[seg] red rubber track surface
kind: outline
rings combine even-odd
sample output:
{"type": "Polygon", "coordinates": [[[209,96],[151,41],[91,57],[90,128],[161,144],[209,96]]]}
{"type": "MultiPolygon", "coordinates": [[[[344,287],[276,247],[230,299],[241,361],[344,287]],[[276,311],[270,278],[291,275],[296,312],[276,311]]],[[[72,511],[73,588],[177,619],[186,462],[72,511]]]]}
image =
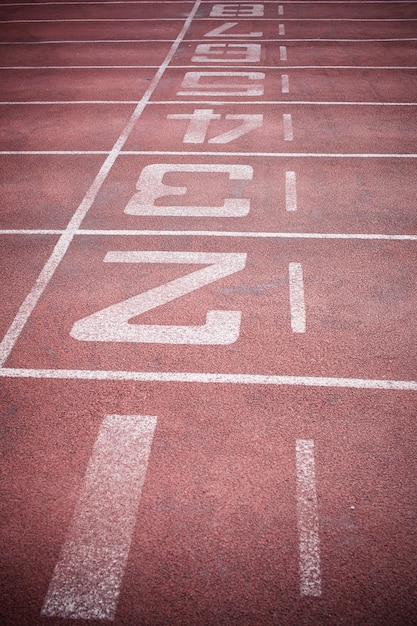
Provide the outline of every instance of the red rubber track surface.
{"type": "Polygon", "coordinates": [[[417,623],[416,508],[416,217],[417,1],[274,1],[61,1],[3,3],[0,9],[0,401],[2,445],[1,580],[0,623],[12,626],[57,626],[113,623],[117,626],[411,625],[417,623]]]}

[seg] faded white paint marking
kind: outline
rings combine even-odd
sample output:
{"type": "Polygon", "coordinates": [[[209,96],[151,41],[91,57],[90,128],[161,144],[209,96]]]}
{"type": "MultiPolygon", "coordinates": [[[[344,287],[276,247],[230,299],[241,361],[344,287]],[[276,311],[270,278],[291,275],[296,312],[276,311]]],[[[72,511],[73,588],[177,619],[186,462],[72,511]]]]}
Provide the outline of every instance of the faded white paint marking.
{"type": "Polygon", "coordinates": [[[210,13],[210,17],[239,17],[243,18],[248,17],[262,17],[264,14],[264,5],[259,3],[255,4],[214,4],[210,13]]]}
{"type": "Polygon", "coordinates": [[[287,141],[292,141],[294,137],[293,135],[292,118],[291,114],[283,114],[283,124],[284,140],[287,141]]]}
{"type": "Polygon", "coordinates": [[[371,389],[391,391],[417,391],[417,381],[409,380],[391,380],[352,378],[276,375],[202,372],[166,372],[144,371],[108,370],[37,369],[13,368],[0,368],[0,377],[44,379],[95,380],[154,382],[174,382],[212,384],[234,384],[313,387],[328,388],[371,389]]]}
{"type": "Polygon", "coordinates": [[[282,61],[287,61],[287,50],[286,46],[281,46],[279,47],[280,59],[282,61]]]}
{"type": "Polygon", "coordinates": [[[70,619],[114,620],[120,588],[129,552],[143,486],[145,479],[157,418],[152,416],[128,415],[107,415],[103,421],[87,469],[67,539],[63,547],[43,604],[42,615],[70,619]]]}
{"type": "MultiPolygon", "coordinates": [[[[115,236],[189,236],[194,237],[198,236],[211,237],[264,238],[317,239],[352,240],[375,240],[398,241],[417,241],[417,235],[382,234],[362,233],[308,233],[286,232],[239,231],[175,230],[139,230],[135,229],[127,230],[95,230],[81,229],[75,234],[80,235],[94,235],[101,236],[106,235],[115,236]]],[[[15,231],[0,231],[0,233],[15,233],[15,231]]],[[[20,232],[16,230],[16,235],[20,232]]]]}
{"type": "Polygon", "coordinates": [[[281,83],[282,81],[281,92],[284,93],[289,93],[289,76],[287,75],[281,75],[281,83]]]}
{"type": "Polygon", "coordinates": [[[285,34],[285,25],[283,24],[279,24],[279,36],[284,36],[285,34]]]}
{"type": "Polygon", "coordinates": [[[195,54],[191,60],[194,63],[256,63],[260,61],[261,55],[261,48],[260,44],[250,43],[252,44],[240,43],[236,43],[224,44],[217,43],[213,44],[200,44],[196,46],[195,54]]]}
{"type": "Polygon", "coordinates": [[[247,253],[160,252],[156,251],[113,251],[106,254],[104,261],[112,263],[188,264],[202,264],[208,266],[102,309],[75,322],[69,335],[80,341],[146,343],[206,345],[229,345],[239,338],[241,318],[241,312],[228,310],[209,310],[206,315],[206,322],[202,325],[178,326],[129,323],[131,319],[193,292],[224,277],[229,276],[245,268],[247,253]]]}
{"type": "Polygon", "coordinates": [[[278,13],[279,15],[283,15],[284,13],[284,9],[283,5],[279,5],[278,8],[278,13]]]}
{"type": "Polygon", "coordinates": [[[228,31],[238,25],[238,22],[228,22],[206,33],[203,37],[225,37],[232,38],[255,37],[262,37],[263,32],[259,31],[252,31],[249,33],[243,34],[241,33],[237,34],[233,34],[228,31]]]}
{"type": "Polygon", "coordinates": [[[196,72],[186,72],[181,85],[181,90],[176,93],[180,96],[262,96],[264,92],[264,88],[263,84],[255,84],[247,81],[264,81],[266,75],[262,72],[221,72],[200,71],[196,72]],[[230,80],[232,78],[243,78],[245,82],[238,83],[230,80]],[[222,78],[221,82],[212,82],[211,78],[222,78]],[[201,82],[202,77],[208,80],[206,82],[201,82]]]}
{"type": "Polygon", "coordinates": [[[187,186],[168,185],[162,182],[166,173],[185,173],[201,175],[203,173],[211,173],[228,174],[230,180],[253,180],[253,168],[247,165],[211,164],[171,164],[155,163],[144,167],[140,175],[136,186],[137,190],[126,206],[124,212],[131,215],[147,215],[215,217],[242,217],[248,215],[250,208],[250,200],[246,198],[226,198],[222,206],[192,206],[182,203],[175,205],[161,205],[157,202],[161,197],[172,196],[184,196],[187,192],[187,186]]]}
{"type": "Polygon", "coordinates": [[[289,263],[289,290],[290,298],[291,320],[291,325],[293,333],[304,333],[306,329],[306,315],[305,310],[304,287],[302,267],[300,263],[289,263]]]}
{"type": "MultiPolygon", "coordinates": [[[[211,122],[220,120],[222,116],[214,113],[214,109],[195,109],[191,114],[169,114],[166,118],[177,120],[189,120],[188,127],[182,141],[184,143],[191,143],[196,144],[205,142],[209,127],[211,122]]],[[[229,131],[213,137],[207,143],[224,144],[228,143],[262,126],[263,118],[263,114],[238,114],[240,115],[226,114],[226,120],[243,120],[240,125],[229,131]]]]}
{"type": "Polygon", "coordinates": [[[299,561],[300,591],[301,595],[319,597],[322,591],[320,564],[319,532],[314,455],[314,442],[310,440],[296,440],[297,505],[297,516],[299,539],[299,561]]]}
{"type": "Polygon", "coordinates": [[[296,211],[297,209],[296,179],[296,173],[293,171],[287,171],[285,177],[286,181],[285,184],[286,206],[286,211],[296,211]]]}

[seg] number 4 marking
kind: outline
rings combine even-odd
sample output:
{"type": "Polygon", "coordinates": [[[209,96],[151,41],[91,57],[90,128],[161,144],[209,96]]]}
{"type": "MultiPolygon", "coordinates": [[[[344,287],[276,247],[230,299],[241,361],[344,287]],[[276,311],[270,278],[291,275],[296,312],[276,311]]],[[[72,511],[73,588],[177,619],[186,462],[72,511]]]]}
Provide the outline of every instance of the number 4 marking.
{"type": "MultiPolygon", "coordinates": [[[[215,114],[213,109],[195,109],[192,114],[169,114],[166,118],[178,120],[186,119],[190,120],[188,127],[183,139],[183,143],[190,143],[199,144],[204,143],[208,130],[211,121],[221,119],[221,114],[215,114]]],[[[262,127],[263,121],[263,114],[226,114],[225,120],[242,120],[241,124],[229,131],[209,139],[208,143],[215,144],[225,144],[235,140],[247,134],[252,131],[262,127]]]]}
{"type": "Polygon", "coordinates": [[[82,341],[152,343],[207,345],[226,345],[236,341],[240,333],[241,311],[233,311],[211,310],[207,312],[205,325],[199,326],[181,326],[134,324],[128,323],[131,319],[177,299],[198,289],[244,269],[247,255],[243,253],[215,253],[140,251],[111,251],[106,254],[103,262],[122,263],[179,264],[203,264],[208,266],[196,271],[107,307],[75,322],[70,333],[73,338],[82,341]]]}

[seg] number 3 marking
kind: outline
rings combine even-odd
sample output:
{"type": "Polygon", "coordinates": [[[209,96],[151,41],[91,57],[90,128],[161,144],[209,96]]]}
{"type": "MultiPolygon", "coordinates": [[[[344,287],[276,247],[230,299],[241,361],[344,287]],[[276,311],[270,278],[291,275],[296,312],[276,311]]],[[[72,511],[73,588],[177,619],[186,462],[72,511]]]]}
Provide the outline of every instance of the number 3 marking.
{"type": "Polygon", "coordinates": [[[224,345],[234,343],[240,335],[241,311],[211,310],[207,312],[205,325],[199,326],[182,326],[130,324],[129,320],[141,314],[173,301],[202,287],[244,269],[247,255],[242,253],[161,252],[157,251],[111,251],[106,254],[103,262],[123,263],[178,264],[203,264],[208,266],[196,271],[107,307],[75,322],[70,333],[73,338],[82,341],[151,343],[209,345],[224,345]]]}
{"type": "Polygon", "coordinates": [[[214,165],[194,164],[190,165],[174,164],[152,164],[144,167],[136,185],[137,191],[128,203],[124,212],[131,215],[139,215],[214,217],[243,217],[249,213],[250,205],[250,200],[245,198],[226,198],[222,207],[210,206],[185,206],[181,205],[161,206],[156,206],[154,201],[165,196],[181,196],[186,194],[188,188],[168,185],[162,182],[164,175],[169,172],[181,172],[200,173],[225,172],[229,174],[229,179],[238,180],[252,180],[253,174],[253,167],[246,165],[214,165]]]}

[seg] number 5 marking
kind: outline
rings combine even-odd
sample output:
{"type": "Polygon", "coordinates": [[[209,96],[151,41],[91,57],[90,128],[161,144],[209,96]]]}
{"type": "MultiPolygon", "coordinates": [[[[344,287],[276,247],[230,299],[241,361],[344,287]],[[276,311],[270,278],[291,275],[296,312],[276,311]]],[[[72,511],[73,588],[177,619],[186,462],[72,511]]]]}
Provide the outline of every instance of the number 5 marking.
{"type": "Polygon", "coordinates": [[[129,320],[141,314],[173,301],[202,287],[244,269],[247,255],[243,253],[215,253],[140,251],[111,251],[106,254],[104,262],[122,263],[203,264],[208,266],[123,301],[112,305],[75,322],[69,335],[80,341],[180,344],[207,345],[224,345],[234,343],[239,338],[241,311],[211,310],[207,312],[205,325],[199,326],[182,326],[130,324],[129,320]]]}
{"type": "Polygon", "coordinates": [[[250,207],[250,200],[246,198],[226,198],[222,207],[210,206],[185,206],[181,205],[161,206],[156,206],[154,201],[165,196],[181,196],[186,194],[188,188],[168,185],[162,182],[164,175],[169,172],[181,172],[200,173],[225,172],[229,174],[229,179],[238,180],[252,180],[253,174],[253,167],[246,165],[224,165],[216,164],[212,165],[196,164],[185,165],[181,164],[153,164],[144,167],[136,185],[137,191],[129,201],[124,212],[131,215],[141,215],[213,217],[242,217],[248,215],[250,207]]]}

